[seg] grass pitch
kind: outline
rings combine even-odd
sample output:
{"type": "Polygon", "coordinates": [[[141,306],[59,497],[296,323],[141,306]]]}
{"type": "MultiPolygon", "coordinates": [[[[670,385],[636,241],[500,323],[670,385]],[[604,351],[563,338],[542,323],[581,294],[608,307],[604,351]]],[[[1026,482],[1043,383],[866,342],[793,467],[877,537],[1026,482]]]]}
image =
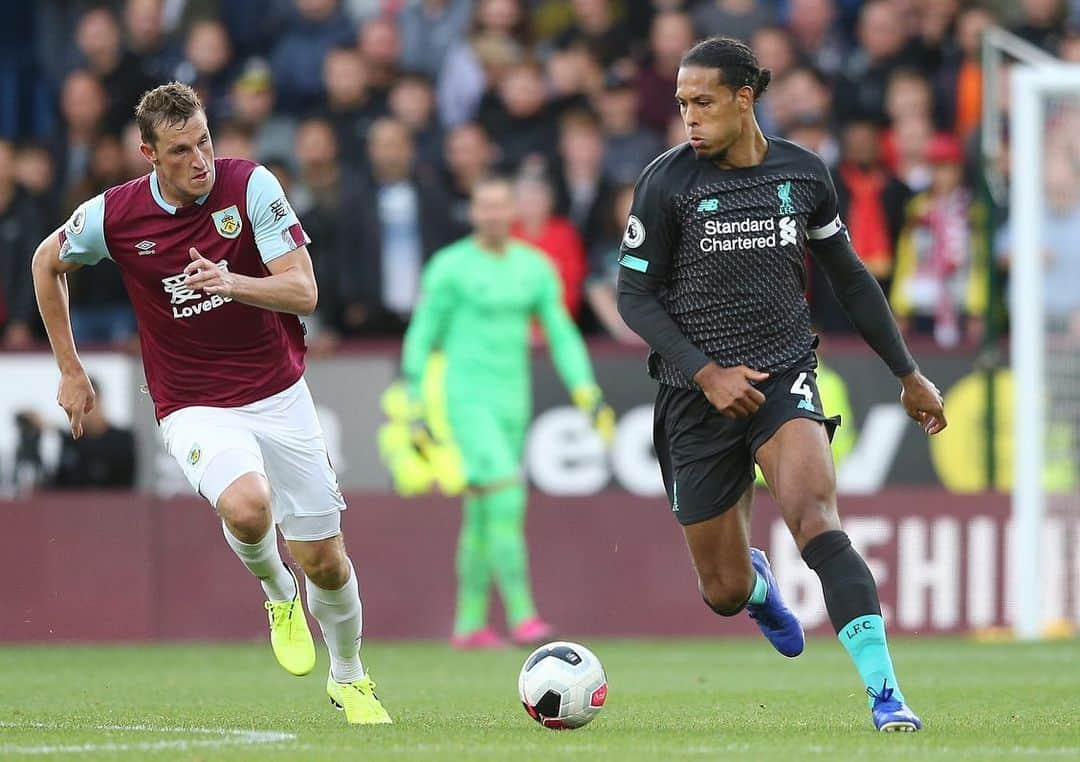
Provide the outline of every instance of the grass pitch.
{"type": "Polygon", "coordinates": [[[985,645],[957,639],[895,639],[892,650],[907,697],[927,726],[918,734],[874,733],[854,670],[835,639],[813,639],[798,660],[780,658],[762,639],[700,641],[619,641],[587,640],[605,665],[611,687],[606,707],[596,721],[579,731],[545,731],[526,716],[516,697],[516,676],[526,650],[458,654],[442,644],[365,643],[364,656],[395,725],[350,728],[324,697],[325,652],[312,676],[294,679],[275,665],[268,645],[0,647],[0,760],[351,760],[650,760],[923,760],[1080,759],[1080,642],[985,645]]]}

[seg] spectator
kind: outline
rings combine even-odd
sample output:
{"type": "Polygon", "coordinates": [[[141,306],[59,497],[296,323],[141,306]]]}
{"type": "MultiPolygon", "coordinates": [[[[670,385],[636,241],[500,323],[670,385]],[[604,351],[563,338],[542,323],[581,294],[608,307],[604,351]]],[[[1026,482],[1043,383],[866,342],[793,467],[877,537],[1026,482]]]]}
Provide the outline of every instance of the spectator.
{"type": "MultiPolygon", "coordinates": [[[[135,318],[119,270],[110,260],[98,267],[84,267],[68,275],[71,322],[74,337],[79,344],[119,345],[132,343],[135,335],[135,318]]],[[[91,157],[87,175],[70,188],[64,203],[65,212],[71,212],[81,201],[92,197],[124,181],[126,173],[122,144],[117,136],[105,135],[95,139],[90,153],[91,157]]]]}
{"type": "Polygon", "coordinates": [[[374,120],[386,114],[386,103],[369,89],[367,64],[357,51],[351,48],[337,48],[328,53],[323,64],[323,78],[326,96],[323,114],[333,126],[338,144],[340,157],[354,171],[366,166],[365,142],[368,131],[374,120]]]}
{"type": "Polygon", "coordinates": [[[361,301],[346,311],[346,327],[349,331],[366,335],[401,335],[416,302],[423,263],[433,252],[457,238],[461,231],[452,224],[449,215],[449,203],[441,186],[432,178],[417,171],[413,138],[407,126],[398,120],[387,117],[375,121],[368,134],[368,161],[371,167],[370,180],[357,197],[344,202],[365,245],[347,265],[344,277],[349,281],[349,294],[358,294],[361,301]]]}
{"type": "Polygon", "coordinates": [[[123,20],[127,47],[138,61],[144,78],[150,83],[157,84],[165,82],[171,79],[181,59],[180,51],[166,33],[163,25],[164,19],[164,0],[127,0],[124,7],[123,20]]]}
{"type": "Polygon", "coordinates": [[[450,49],[437,84],[440,119],[445,127],[451,127],[473,118],[484,94],[496,86],[507,68],[522,59],[528,44],[526,18],[519,0],[478,0],[468,35],[450,49]]]}
{"type": "Polygon", "coordinates": [[[443,131],[435,115],[435,95],[432,82],[423,74],[412,73],[400,75],[388,94],[389,113],[406,125],[411,131],[417,150],[417,159],[429,174],[433,174],[439,170],[442,162],[443,131]]]}
{"type": "Polygon", "coordinates": [[[231,87],[227,111],[232,122],[251,132],[254,140],[254,152],[257,160],[262,161],[269,157],[287,157],[292,153],[295,137],[295,121],[288,116],[274,112],[276,97],[269,67],[263,60],[255,58],[248,61],[231,87]]]}
{"type": "Polygon", "coordinates": [[[517,219],[511,230],[511,235],[545,252],[560,277],[563,290],[563,300],[569,314],[576,319],[580,316],[584,280],[586,272],[586,258],[584,245],[580,236],[568,219],[555,215],[553,190],[551,184],[539,174],[522,174],[515,184],[518,209],[517,219]]]}
{"type": "Polygon", "coordinates": [[[597,57],[604,68],[609,67],[621,59],[627,58],[628,52],[626,41],[630,35],[628,29],[615,15],[609,0],[572,0],[571,5],[573,13],[574,23],[557,35],[553,41],[556,50],[565,50],[576,47],[589,50],[597,57]]]}
{"type": "MultiPolygon", "coordinates": [[[[1057,333],[1068,333],[1075,339],[1080,338],[1080,279],[1080,256],[1076,244],[1080,239],[1080,182],[1075,165],[1064,154],[1051,150],[1044,164],[1046,211],[1042,219],[1043,275],[1043,300],[1048,328],[1057,333]]],[[[1011,230],[1006,226],[999,237],[1002,256],[1007,264],[1011,254],[1011,230]]]]}
{"type": "Polygon", "coordinates": [[[139,177],[148,173],[150,167],[141,152],[142,137],[136,121],[132,120],[124,126],[120,137],[122,152],[121,160],[122,164],[122,174],[125,181],[139,177]]]}
{"type": "Polygon", "coordinates": [[[337,0],[296,0],[296,13],[285,27],[285,31],[274,47],[270,60],[273,79],[279,98],[280,108],[292,114],[302,114],[317,105],[323,83],[323,60],[332,48],[352,44],[353,32],[348,20],[337,8],[337,0]]]}
{"type": "MultiPolygon", "coordinates": [[[[841,161],[832,173],[837,195],[839,216],[845,221],[852,244],[859,257],[887,294],[890,290],[896,240],[899,234],[910,192],[887,168],[881,160],[879,130],[873,122],[864,120],[849,123],[842,131],[841,161]]],[[[831,289],[826,285],[825,274],[813,261],[810,275],[812,296],[811,303],[813,322],[825,331],[852,332],[854,329],[831,289]]]]}
{"type": "Polygon", "coordinates": [[[910,63],[909,42],[906,25],[896,6],[889,0],[872,0],[864,5],[860,12],[857,29],[858,48],[848,59],[836,88],[838,115],[841,121],[848,121],[858,117],[884,119],[885,88],[894,69],[910,63]]]}
{"type": "Polygon", "coordinates": [[[14,148],[10,142],[0,139],[0,330],[2,334],[2,346],[7,349],[23,348],[31,344],[37,321],[32,282],[29,275],[31,259],[38,243],[46,233],[45,222],[32,199],[16,182],[16,160],[14,148]]]}
{"type": "Polygon", "coordinates": [[[463,38],[470,19],[471,0],[420,0],[402,7],[398,18],[401,41],[401,66],[406,70],[421,72],[432,78],[437,77],[450,49],[458,40],[463,38]]]}
{"type": "Polygon", "coordinates": [[[602,132],[594,116],[587,111],[575,111],[565,115],[560,122],[559,145],[560,164],[557,180],[557,210],[566,216],[582,238],[586,251],[590,251],[605,235],[609,227],[612,185],[603,172],[604,145],[602,132]]]}
{"type": "Polygon", "coordinates": [[[77,440],[68,435],[68,429],[48,425],[37,411],[23,410],[15,414],[19,438],[16,457],[21,475],[31,472],[30,480],[34,486],[58,489],[115,488],[131,488],[135,485],[136,455],[134,434],[131,429],[118,427],[108,420],[102,398],[102,387],[96,379],[90,379],[98,398],[96,404],[82,419],[83,435],[77,440]]]}
{"type": "Polygon", "coordinates": [[[893,142],[895,149],[894,156],[885,155],[886,163],[903,183],[914,192],[921,192],[928,188],[932,179],[932,172],[928,156],[929,143],[934,136],[933,127],[928,116],[917,114],[901,117],[892,128],[893,142]]]}
{"type": "Polygon", "coordinates": [[[60,218],[60,204],[54,153],[41,143],[25,142],[18,147],[15,159],[15,173],[17,181],[33,203],[45,225],[50,221],[60,218]]]}
{"type": "Polygon", "coordinates": [[[120,28],[114,15],[104,7],[90,8],[80,19],[76,31],[76,44],[85,61],[86,70],[102,84],[107,101],[102,125],[106,131],[118,133],[131,117],[133,107],[144,90],[154,85],[145,75],[140,62],[123,48],[120,28]]]}
{"type": "MultiPolygon", "coordinates": [[[[691,15],[698,37],[707,37],[720,34],[749,42],[760,28],[773,22],[773,13],[768,4],[752,0],[699,0],[692,5],[691,15]]],[[[761,65],[769,69],[769,65],[759,59],[761,65]]]]}
{"type": "Polygon", "coordinates": [[[818,154],[826,164],[831,166],[839,160],[839,148],[828,123],[824,117],[808,113],[798,117],[788,129],[785,135],[787,139],[818,154]]]}
{"type": "Polygon", "coordinates": [[[502,169],[515,173],[523,164],[542,170],[552,170],[548,163],[555,150],[558,141],[556,116],[545,106],[547,101],[546,86],[539,66],[531,62],[525,62],[510,68],[499,84],[497,96],[485,96],[478,119],[491,135],[497,135],[501,150],[500,161],[502,169]]]}
{"type": "Polygon", "coordinates": [[[364,22],[358,31],[357,48],[368,67],[368,83],[378,98],[385,99],[398,76],[399,71],[398,64],[401,53],[401,45],[397,24],[392,17],[381,16],[372,18],[364,22]]]}
{"type": "Polygon", "coordinates": [[[253,129],[236,121],[223,121],[218,123],[215,129],[214,140],[215,156],[222,158],[239,158],[251,161],[256,161],[256,149],[253,129]]]}
{"type": "Polygon", "coordinates": [[[481,125],[474,122],[467,122],[450,129],[444,141],[448,186],[451,197],[451,219],[454,225],[465,230],[469,224],[469,207],[473,189],[479,181],[490,174],[497,160],[497,148],[481,125]]]}
{"type": "Polygon", "coordinates": [[[798,56],[823,73],[831,80],[840,73],[848,53],[848,46],[838,31],[836,5],[835,0],[788,0],[789,11],[786,26],[795,44],[798,56]]]}
{"type": "Polygon", "coordinates": [[[655,133],[643,127],[639,121],[639,101],[637,92],[630,80],[611,70],[605,77],[603,91],[592,101],[600,117],[605,147],[604,158],[604,173],[616,183],[634,183],[645,165],[661,152],[664,145],[655,133]]]}
{"type": "Polygon", "coordinates": [[[954,347],[965,337],[976,339],[981,335],[981,321],[986,305],[984,272],[987,264],[982,229],[982,210],[963,183],[964,158],[961,143],[951,136],[937,136],[929,147],[928,157],[932,165],[932,181],[928,190],[915,196],[908,204],[898,244],[890,302],[902,326],[909,332],[931,334],[941,347],[954,347]]]}
{"type": "Polygon", "coordinates": [[[66,188],[77,182],[88,172],[92,144],[104,129],[108,103],[106,94],[98,79],[88,71],[76,70],[66,77],[61,90],[60,109],[64,124],[64,133],[61,144],[53,150],[59,164],[61,188],[66,188]]]}
{"type": "Polygon", "coordinates": [[[319,301],[315,314],[305,319],[307,347],[315,354],[327,354],[338,346],[345,306],[360,299],[349,299],[343,274],[345,263],[354,253],[357,244],[356,227],[353,212],[345,207],[346,198],[356,198],[359,179],[338,160],[338,144],[332,125],[324,118],[314,117],[300,122],[296,132],[295,158],[300,172],[295,182],[288,172],[284,177],[275,170],[273,174],[283,181],[283,188],[297,211],[312,242],[309,246],[314,271],[320,286],[319,301]]]}
{"type": "Polygon", "coordinates": [[[634,185],[630,183],[618,186],[609,198],[610,206],[606,211],[607,223],[605,234],[588,253],[588,273],[585,286],[585,297],[592,312],[608,335],[620,343],[639,347],[643,343],[638,335],[628,328],[618,312],[616,301],[616,289],[619,267],[620,247],[632,204],[634,185]]]}
{"type": "Polygon", "coordinates": [[[194,23],[188,32],[184,48],[185,57],[177,69],[177,79],[191,85],[197,92],[211,119],[225,106],[233,77],[232,52],[227,29],[219,20],[203,19],[194,23]]]}
{"type": "Polygon", "coordinates": [[[765,25],[758,28],[750,39],[750,44],[761,66],[770,70],[774,80],[783,76],[790,71],[800,63],[798,53],[792,38],[788,31],[784,27],[773,25],[765,25]]]}
{"type": "Polygon", "coordinates": [[[764,112],[765,120],[775,134],[784,135],[800,120],[810,119],[825,120],[832,114],[832,92],[820,73],[808,67],[795,67],[774,82],[762,97],[760,109],[764,112]]]}
{"type": "Polygon", "coordinates": [[[590,100],[601,91],[605,74],[599,60],[589,49],[581,46],[575,46],[560,50],[555,50],[548,56],[545,66],[549,91],[548,96],[552,109],[560,113],[574,109],[587,108],[590,100]]]}
{"type": "Polygon", "coordinates": [[[678,113],[673,95],[675,91],[677,73],[683,54],[689,50],[694,40],[694,29],[689,16],[682,12],[666,11],[656,15],[650,28],[650,59],[637,75],[635,85],[639,98],[641,120],[646,126],[660,134],[665,133],[671,115],[678,113]]]}
{"type": "Polygon", "coordinates": [[[957,61],[946,63],[936,80],[939,101],[951,110],[951,125],[954,132],[962,138],[968,138],[980,125],[982,104],[981,97],[982,84],[981,51],[981,40],[983,32],[996,22],[992,11],[977,5],[973,5],[961,11],[957,19],[956,32],[957,61]]]}
{"type": "Polygon", "coordinates": [[[1064,4],[1059,0],[1019,0],[1022,20],[1012,28],[1013,33],[1051,53],[1055,51],[1060,40],[1065,12],[1064,4]]]}

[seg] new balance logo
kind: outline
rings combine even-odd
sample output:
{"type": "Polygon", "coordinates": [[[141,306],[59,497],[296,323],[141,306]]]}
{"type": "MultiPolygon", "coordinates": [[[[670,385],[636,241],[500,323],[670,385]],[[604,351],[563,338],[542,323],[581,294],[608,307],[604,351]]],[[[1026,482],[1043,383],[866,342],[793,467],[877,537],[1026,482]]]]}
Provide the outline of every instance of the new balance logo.
{"type": "MultiPolygon", "coordinates": [[[[186,285],[186,273],[181,273],[161,279],[163,289],[169,295],[174,318],[187,318],[214,309],[232,301],[232,298],[218,295],[211,295],[195,291],[186,285]],[[193,301],[198,301],[195,305],[181,306],[193,301]]],[[[228,271],[228,262],[223,260],[216,265],[221,270],[228,271]]]]}
{"type": "Polygon", "coordinates": [[[144,240],[136,244],[135,247],[139,256],[146,256],[156,254],[156,245],[154,241],[144,240]]]}
{"type": "Polygon", "coordinates": [[[718,211],[719,207],[719,203],[717,198],[708,198],[700,201],[697,207],[697,213],[710,213],[718,211]]]}
{"type": "Polygon", "coordinates": [[[798,240],[798,236],[797,221],[793,218],[785,216],[779,219],[779,233],[781,246],[796,245],[798,240]]]}

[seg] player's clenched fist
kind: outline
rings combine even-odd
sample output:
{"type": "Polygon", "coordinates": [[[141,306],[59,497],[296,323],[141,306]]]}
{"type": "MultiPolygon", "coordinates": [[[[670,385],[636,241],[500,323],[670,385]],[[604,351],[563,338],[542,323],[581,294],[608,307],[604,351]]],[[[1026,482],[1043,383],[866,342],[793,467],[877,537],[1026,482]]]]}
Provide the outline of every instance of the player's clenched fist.
{"type": "Polygon", "coordinates": [[[231,297],[236,276],[205,258],[201,254],[196,248],[192,247],[188,250],[192,261],[183,271],[187,277],[186,285],[193,290],[200,290],[209,294],[231,297]]]}
{"type": "Polygon", "coordinates": [[[768,378],[769,374],[751,369],[744,365],[724,368],[715,363],[709,363],[694,376],[694,380],[714,407],[725,416],[731,418],[745,417],[753,414],[765,401],[765,395],[751,384],[753,382],[761,382],[768,378]]]}
{"type": "Polygon", "coordinates": [[[942,397],[936,385],[916,370],[901,379],[902,384],[901,401],[909,417],[918,422],[928,435],[937,434],[948,425],[944,414],[942,397]]]}

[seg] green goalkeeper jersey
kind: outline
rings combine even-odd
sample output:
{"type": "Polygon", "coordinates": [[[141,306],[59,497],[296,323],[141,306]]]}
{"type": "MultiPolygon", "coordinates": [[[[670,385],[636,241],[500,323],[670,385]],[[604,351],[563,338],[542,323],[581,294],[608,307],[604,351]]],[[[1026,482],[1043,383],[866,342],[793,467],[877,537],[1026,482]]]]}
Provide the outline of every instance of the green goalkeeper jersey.
{"type": "Polygon", "coordinates": [[[560,280],[543,253],[519,241],[510,241],[501,255],[486,250],[470,235],[434,253],[423,274],[421,296],[404,340],[402,370],[412,393],[418,395],[428,357],[433,350],[441,349],[447,357],[446,390],[448,404],[471,399],[521,410],[526,415],[530,404],[530,332],[533,319],[537,318],[546,335],[554,363],[564,383],[570,390],[595,383],[584,342],[563,306],[560,280]]]}

